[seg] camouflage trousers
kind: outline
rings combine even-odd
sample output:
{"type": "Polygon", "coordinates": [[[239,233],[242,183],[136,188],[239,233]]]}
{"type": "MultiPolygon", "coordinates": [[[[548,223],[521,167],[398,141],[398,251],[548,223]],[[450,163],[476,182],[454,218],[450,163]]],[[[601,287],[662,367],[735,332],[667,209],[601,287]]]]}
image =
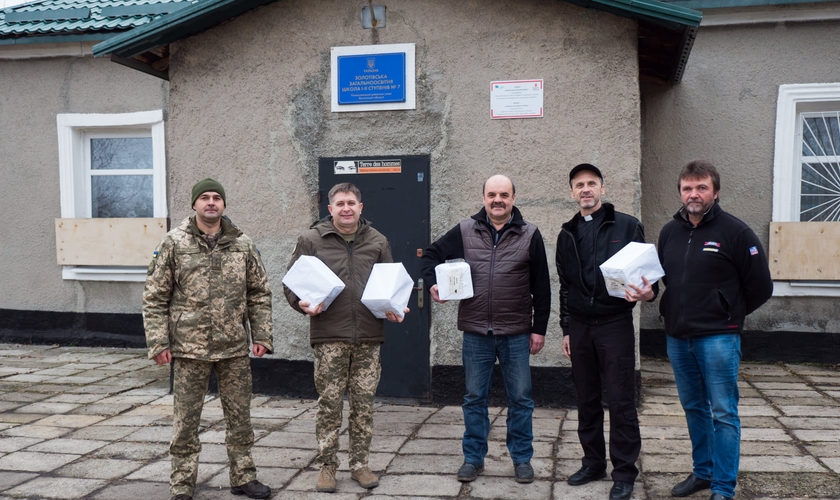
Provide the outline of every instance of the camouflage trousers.
{"type": "Polygon", "coordinates": [[[173,382],[174,404],[173,437],[170,446],[171,464],[170,489],[172,497],[182,494],[193,496],[198,472],[198,461],[201,448],[198,432],[201,414],[208,387],[211,368],[215,371],[219,385],[219,392],[226,425],[225,441],[230,467],[230,481],[232,486],[238,486],[256,479],[256,470],[251,454],[254,438],[250,417],[250,407],[252,388],[252,380],[249,356],[244,356],[211,362],[182,358],[174,358],[174,378],[173,382]]]}
{"type": "Polygon", "coordinates": [[[380,360],[380,346],[379,342],[354,344],[345,342],[318,343],[314,345],[315,361],[315,383],[319,396],[316,423],[316,435],[319,451],[316,461],[322,465],[333,464],[338,466],[338,438],[342,421],[343,395],[347,390],[349,402],[349,437],[350,445],[349,466],[352,471],[368,465],[369,452],[372,435],[373,414],[375,393],[379,382],[381,369],[380,360]]]}

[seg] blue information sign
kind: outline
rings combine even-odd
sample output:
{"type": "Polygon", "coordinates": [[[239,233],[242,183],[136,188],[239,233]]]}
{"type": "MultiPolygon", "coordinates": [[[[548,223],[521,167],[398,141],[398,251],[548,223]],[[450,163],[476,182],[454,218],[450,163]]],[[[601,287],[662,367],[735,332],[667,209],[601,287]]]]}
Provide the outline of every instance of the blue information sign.
{"type": "Polygon", "coordinates": [[[406,102],[406,53],[396,53],[369,54],[342,56],[337,56],[338,74],[338,103],[342,105],[377,103],[406,102]]]}

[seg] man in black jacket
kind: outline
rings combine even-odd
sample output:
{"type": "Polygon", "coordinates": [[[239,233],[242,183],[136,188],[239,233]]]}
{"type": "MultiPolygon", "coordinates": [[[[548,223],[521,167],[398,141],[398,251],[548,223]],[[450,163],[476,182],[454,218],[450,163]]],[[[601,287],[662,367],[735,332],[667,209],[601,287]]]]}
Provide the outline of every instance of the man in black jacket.
{"type": "Polygon", "coordinates": [[[456,476],[460,482],[472,482],[483,470],[490,427],[488,408],[494,366],[497,357],[505,384],[508,405],[507,424],[507,444],[517,482],[530,484],[535,478],[530,461],[533,455],[532,417],[534,405],[531,395],[530,355],[536,355],[543,347],[550,313],[550,280],[544,243],[537,227],[525,221],[515,205],[515,187],[508,177],[497,175],[486,180],[483,189],[484,207],[470,219],[462,221],[423,252],[423,273],[433,299],[441,303],[434,268],[447,260],[464,259],[470,265],[474,296],[459,303],[458,329],[464,332],[462,357],[465,373],[466,392],[463,405],[465,430],[462,442],[464,461],[456,476]]]}
{"type": "Polygon", "coordinates": [[[562,346],[563,352],[572,362],[572,372],[578,400],[578,434],[584,453],[582,468],[568,479],[568,485],[577,486],[605,477],[607,464],[604,437],[604,413],[601,402],[602,389],[606,386],[610,416],[610,456],[613,466],[612,477],[614,484],[610,492],[610,499],[630,499],[638,472],[635,463],[640,453],[641,443],[638,419],[635,404],[635,339],[632,310],[638,300],[650,301],[655,298],[658,288],[643,277],[643,288],[632,286],[621,299],[609,295],[599,266],[632,241],[644,243],[643,226],[636,218],[616,211],[612,204],[600,202],[605,190],[602,173],[596,166],[585,163],[572,168],[569,177],[571,194],[581,211],[562,227],[557,239],[556,263],[561,285],[560,293],[561,325],[564,336],[562,346]]]}
{"type": "Polygon", "coordinates": [[[733,498],[739,464],[740,446],[739,394],[737,382],[741,356],[740,337],[746,316],[766,302],[772,294],[773,286],[766,255],[758,238],[746,224],[721,209],[719,205],[720,178],[715,166],[704,160],[694,160],[686,165],[680,174],[678,186],[683,206],[660,233],[658,251],[666,276],[663,282],[666,286],[660,305],[660,313],[664,316],[668,352],[692,443],[693,472],[671,490],[674,496],[683,497],[711,487],[711,500],[724,500],[733,498]]]}

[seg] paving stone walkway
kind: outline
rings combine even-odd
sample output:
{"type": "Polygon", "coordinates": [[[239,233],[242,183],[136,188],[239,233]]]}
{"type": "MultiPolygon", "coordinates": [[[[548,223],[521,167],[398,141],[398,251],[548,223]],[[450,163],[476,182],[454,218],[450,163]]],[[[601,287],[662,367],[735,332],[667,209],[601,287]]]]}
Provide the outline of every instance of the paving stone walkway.
{"type": "MultiPolygon", "coordinates": [[[[168,499],[168,443],[171,432],[171,396],[167,395],[169,370],[147,361],[144,350],[33,346],[0,344],[0,498],[130,500],[168,499]]],[[[454,478],[461,461],[462,417],[460,407],[377,405],[370,467],[381,474],[380,486],[369,492],[350,480],[346,452],[341,452],[337,494],[315,493],[315,401],[255,396],[251,406],[257,442],[253,452],[260,479],[273,488],[275,499],[377,500],[414,498],[501,499],[607,499],[611,480],[597,481],[581,487],[569,487],[564,480],[579,467],[581,450],[576,437],[576,410],[537,408],[534,418],[536,482],[523,486],[512,481],[512,466],[505,447],[505,409],[492,407],[491,445],[485,472],[475,482],[463,485],[454,478]]],[[[767,498],[840,499],[840,370],[834,367],[781,364],[743,364],[741,371],[742,458],[737,498],[767,498]]],[[[672,486],[690,472],[690,446],[669,363],[658,360],[643,360],[643,401],[639,414],[643,444],[634,499],[666,499],[672,486]]],[[[202,420],[202,451],[196,500],[243,498],[230,495],[224,443],[224,423],[218,398],[208,396],[202,420]]],[[[347,447],[346,428],[341,437],[342,451],[347,447]]],[[[708,491],[690,497],[708,499],[708,491]]]]}

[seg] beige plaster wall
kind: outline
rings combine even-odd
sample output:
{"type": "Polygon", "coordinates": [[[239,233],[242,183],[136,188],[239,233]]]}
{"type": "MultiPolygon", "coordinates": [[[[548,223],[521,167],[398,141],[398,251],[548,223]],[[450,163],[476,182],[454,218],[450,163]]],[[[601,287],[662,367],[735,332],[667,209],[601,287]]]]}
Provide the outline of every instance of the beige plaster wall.
{"type": "Polygon", "coordinates": [[[56,115],[60,113],[122,113],[166,108],[168,83],[103,59],[88,57],[66,57],[43,59],[4,60],[0,54],[0,186],[0,199],[4,200],[4,212],[1,225],[4,235],[0,250],[0,309],[35,310],[75,312],[140,313],[142,284],[65,281],[56,259],[54,219],[60,216],[60,193],[56,115]]]}
{"type": "MultiPolygon", "coordinates": [[[[716,165],[721,174],[721,207],[748,223],[767,247],[769,224],[772,216],[774,145],[778,87],[782,84],[839,82],[840,78],[840,52],[836,49],[840,35],[840,22],[780,23],[746,26],[706,27],[699,30],[682,83],[670,89],[648,85],[642,85],[643,118],[642,207],[648,240],[655,241],[661,228],[681,206],[676,186],[680,168],[691,159],[704,157],[716,165]]],[[[747,318],[746,329],[840,332],[840,303],[834,298],[788,298],[772,298],[769,303],[747,318]]],[[[657,303],[643,306],[642,328],[663,328],[658,319],[657,303]]]]}
{"type": "MultiPolygon", "coordinates": [[[[284,302],[280,283],[297,236],[316,218],[317,161],[320,156],[412,154],[431,154],[432,239],[481,208],[481,186],[486,177],[499,172],[512,176],[517,186],[517,203],[527,219],[540,227],[546,240],[555,296],[559,287],[553,262],[556,236],[562,223],[575,213],[568,191],[567,171],[583,160],[601,165],[606,174],[609,197],[624,211],[639,214],[640,119],[635,22],[562,2],[529,0],[437,2],[396,0],[388,3],[387,28],[374,31],[359,27],[360,3],[292,0],[270,4],[172,46],[170,112],[167,137],[171,171],[170,182],[171,213],[175,221],[189,214],[189,188],[197,179],[211,174],[225,185],[229,202],[228,213],[259,245],[275,291],[274,311],[276,356],[291,359],[311,359],[307,321],[284,302]],[[415,42],[416,46],[417,110],[410,111],[331,113],[329,109],[330,46],[415,42]],[[538,78],[545,79],[545,118],[494,121],[489,119],[489,84],[492,80],[538,78]]],[[[432,364],[460,364],[461,334],[455,328],[456,304],[432,305],[432,364]]],[[[537,366],[567,364],[561,354],[556,295],[546,350],[531,361],[537,366]]]]}

